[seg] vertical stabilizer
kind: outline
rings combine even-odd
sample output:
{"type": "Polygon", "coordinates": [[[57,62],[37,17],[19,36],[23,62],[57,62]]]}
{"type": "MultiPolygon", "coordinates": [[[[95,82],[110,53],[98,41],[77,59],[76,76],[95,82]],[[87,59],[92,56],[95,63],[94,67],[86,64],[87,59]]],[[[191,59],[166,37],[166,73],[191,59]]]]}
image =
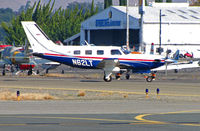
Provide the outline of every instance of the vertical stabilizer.
{"type": "Polygon", "coordinates": [[[181,51],[178,50],[174,53],[173,58],[175,60],[179,60],[179,52],[181,51]]]}
{"type": "Polygon", "coordinates": [[[34,21],[23,21],[21,22],[27,37],[31,46],[33,50],[33,52],[42,53],[46,53],[51,52],[51,48],[52,49],[56,46],[49,38],[40,28],[34,21]]]}

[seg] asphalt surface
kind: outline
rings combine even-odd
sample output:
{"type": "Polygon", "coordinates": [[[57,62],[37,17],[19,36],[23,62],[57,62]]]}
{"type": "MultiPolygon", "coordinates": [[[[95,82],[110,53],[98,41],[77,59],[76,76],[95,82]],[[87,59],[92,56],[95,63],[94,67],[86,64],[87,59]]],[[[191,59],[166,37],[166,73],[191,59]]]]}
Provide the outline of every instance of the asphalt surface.
{"type": "Polygon", "coordinates": [[[181,130],[184,131],[192,130],[196,131],[199,130],[199,114],[185,114],[161,115],[151,116],[151,119],[158,119],[163,121],[140,121],[133,119],[141,115],[137,114],[86,114],[82,115],[72,114],[68,115],[64,114],[56,115],[50,114],[52,115],[1,115],[0,118],[1,123],[0,126],[1,130],[5,131],[16,130],[35,130],[42,131],[46,130],[50,131],[61,130],[68,130],[72,131],[83,130],[83,131],[94,130],[100,131],[101,130],[106,130],[110,131],[115,130],[119,131],[126,130],[137,130],[139,131],[150,130],[154,131],[159,130],[166,131],[170,130],[175,131],[181,130]],[[169,121],[168,116],[173,121],[169,121]]]}
{"type": "Polygon", "coordinates": [[[183,74],[177,76],[172,75],[168,77],[163,76],[157,80],[150,83],[145,82],[144,78],[135,77],[135,79],[118,81],[114,80],[109,83],[105,83],[102,79],[86,77],[75,78],[71,77],[45,77],[41,76],[37,77],[11,76],[0,77],[0,90],[14,92],[18,90],[22,92],[32,92],[49,93],[60,98],[56,100],[28,101],[0,101],[0,130],[7,131],[13,130],[18,131],[22,131],[33,130],[42,131],[46,130],[50,131],[59,130],[68,130],[72,131],[83,130],[115,130],[119,131],[123,130],[154,131],[179,131],[177,130],[186,131],[190,130],[195,131],[200,130],[200,84],[198,74],[195,77],[192,73],[189,77],[179,77],[183,74]],[[86,95],[82,97],[77,97],[77,92],[84,89],[86,95]],[[159,95],[155,94],[157,88],[161,89],[159,95]],[[149,93],[146,97],[145,90],[147,88],[149,89],[149,93]]]}

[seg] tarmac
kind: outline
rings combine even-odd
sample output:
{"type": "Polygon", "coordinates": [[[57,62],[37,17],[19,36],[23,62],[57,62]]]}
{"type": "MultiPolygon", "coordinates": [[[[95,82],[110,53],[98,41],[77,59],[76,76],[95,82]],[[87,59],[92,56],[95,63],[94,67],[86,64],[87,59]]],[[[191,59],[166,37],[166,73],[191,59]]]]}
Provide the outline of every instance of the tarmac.
{"type": "Polygon", "coordinates": [[[0,129],[6,131],[15,130],[19,131],[32,130],[73,130],[71,131],[80,130],[143,130],[154,131],[158,130],[169,131],[167,130],[175,131],[180,130],[184,131],[191,130],[200,130],[200,83],[199,72],[181,72],[177,75],[169,71],[167,77],[164,73],[159,73],[156,80],[150,83],[146,82],[142,75],[132,75],[130,80],[125,80],[123,76],[121,80],[115,80],[107,83],[102,80],[102,75],[98,72],[94,76],[94,72],[79,72],[72,75],[69,73],[59,76],[54,75],[44,76],[10,76],[0,77],[0,88],[1,92],[7,91],[12,92],[20,91],[21,94],[26,93],[47,93],[55,97],[55,99],[49,100],[23,100],[19,101],[15,100],[0,100],[0,129]],[[144,93],[147,88],[149,90],[148,94],[144,93]],[[159,93],[156,92],[159,87],[159,93]]]}

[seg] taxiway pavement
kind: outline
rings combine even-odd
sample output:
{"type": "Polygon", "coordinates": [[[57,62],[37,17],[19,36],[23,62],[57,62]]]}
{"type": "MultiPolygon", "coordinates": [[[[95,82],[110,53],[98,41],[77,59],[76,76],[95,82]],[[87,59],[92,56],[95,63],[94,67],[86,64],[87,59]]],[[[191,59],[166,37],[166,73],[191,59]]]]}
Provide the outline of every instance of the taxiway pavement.
{"type": "Polygon", "coordinates": [[[140,130],[145,130],[152,131],[159,130],[167,131],[169,130],[174,131],[181,130],[185,131],[190,130],[200,130],[200,83],[198,79],[164,79],[148,83],[141,79],[135,79],[118,81],[114,79],[111,83],[106,83],[102,80],[97,79],[71,78],[45,77],[19,77],[8,76],[4,77],[0,77],[0,87],[1,91],[14,91],[19,90],[22,92],[47,92],[53,95],[60,96],[60,99],[56,100],[30,101],[0,101],[0,129],[6,131],[15,130],[19,131],[32,130],[68,130],[72,131],[79,130],[140,130]],[[76,93],[81,90],[84,90],[87,94],[83,97],[78,97],[76,93]],[[147,87],[150,91],[147,98],[144,91],[147,87]],[[161,90],[158,98],[156,92],[157,87],[161,90]]]}

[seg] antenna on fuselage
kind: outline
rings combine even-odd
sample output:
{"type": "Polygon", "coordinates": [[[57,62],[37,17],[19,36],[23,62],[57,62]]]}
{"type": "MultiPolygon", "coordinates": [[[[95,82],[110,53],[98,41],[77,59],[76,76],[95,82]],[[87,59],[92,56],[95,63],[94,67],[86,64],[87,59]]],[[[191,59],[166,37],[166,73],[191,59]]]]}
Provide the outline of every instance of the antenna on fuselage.
{"type": "Polygon", "coordinates": [[[84,40],[87,46],[92,46],[85,40],[84,40]]]}

